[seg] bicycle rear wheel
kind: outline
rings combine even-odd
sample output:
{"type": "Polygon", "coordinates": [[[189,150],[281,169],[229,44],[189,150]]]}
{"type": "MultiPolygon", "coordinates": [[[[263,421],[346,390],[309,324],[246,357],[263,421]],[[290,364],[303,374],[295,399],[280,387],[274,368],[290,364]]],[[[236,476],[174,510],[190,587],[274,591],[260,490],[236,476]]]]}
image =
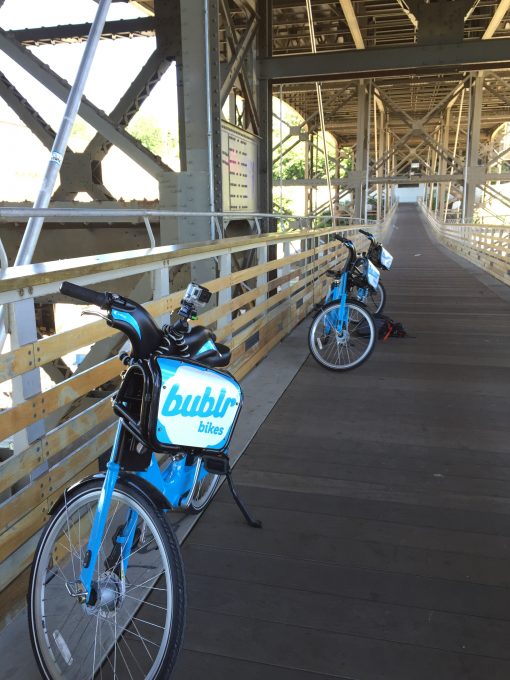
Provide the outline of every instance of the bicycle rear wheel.
{"type": "Polygon", "coordinates": [[[362,298],[358,296],[354,295],[353,296],[356,301],[362,302],[371,314],[375,314],[382,313],[386,302],[386,291],[381,281],[380,280],[377,287],[375,290],[370,288],[367,296],[362,298]]]}
{"type": "Polygon", "coordinates": [[[351,301],[346,302],[346,320],[341,328],[339,326],[340,302],[334,301],[325,306],[315,318],[309,330],[308,341],[311,354],[318,363],[331,370],[349,370],[355,368],[368,359],[374,348],[376,337],[375,325],[371,315],[365,307],[351,301]]]}
{"type": "Polygon", "coordinates": [[[201,466],[197,485],[193,491],[193,493],[189,507],[189,512],[192,514],[197,514],[206,508],[209,504],[218,486],[220,480],[220,476],[206,471],[202,460],[197,460],[196,464],[201,466]]]}
{"type": "Polygon", "coordinates": [[[384,286],[380,280],[377,287],[375,290],[370,290],[368,296],[364,302],[369,312],[372,314],[382,313],[386,302],[386,292],[384,286]]]}
{"type": "Polygon", "coordinates": [[[54,515],[43,532],[33,561],[28,598],[29,631],[36,659],[43,677],[52,680],[56,678],[121,678],[158,680],[169,677],[182,643],[185,615],[185,582],[179,548],[172,530],[161,512],[135,490],[119,485],[114,491],[92,583],[96,603],[86,605],[70,594],[68,588],[79,576],[102,487],[102,480],[94,480],[79,487],[67,497],[66,502],[54,515]],[[133,541],[126,572],[118,536],[131,517],[133,541]]]}

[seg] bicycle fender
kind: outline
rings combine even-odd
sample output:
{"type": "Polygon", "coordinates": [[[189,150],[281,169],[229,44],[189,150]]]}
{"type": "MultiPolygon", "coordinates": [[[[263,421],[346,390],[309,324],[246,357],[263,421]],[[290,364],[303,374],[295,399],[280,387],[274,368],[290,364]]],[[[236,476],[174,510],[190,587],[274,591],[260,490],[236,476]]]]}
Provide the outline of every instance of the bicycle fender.
{"type": "MultiPolygon", "coordinates": [[[[142,495],[146,501],[162,510],[171,510],[172,506],[162,493],[146,480],[133,474],[121,470],[116,486],[122,488],[127,491],[133,489],[142,495]]],[[[48,514],[53,515],[57,513],[65,503],[66,496],[92,481],[99,480],[104,480],[106,473],[100,472],[85,478],[67,488],[64,492],[49,510],[48,514]]]]}

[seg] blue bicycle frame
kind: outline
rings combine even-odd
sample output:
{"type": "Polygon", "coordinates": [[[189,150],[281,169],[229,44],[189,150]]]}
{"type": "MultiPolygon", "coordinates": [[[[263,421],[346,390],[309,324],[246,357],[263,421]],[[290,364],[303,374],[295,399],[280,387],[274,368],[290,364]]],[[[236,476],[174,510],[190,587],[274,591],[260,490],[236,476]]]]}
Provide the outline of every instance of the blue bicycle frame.
{"type": "Polygon", "coordinates": [[[347,295],[347,284],[348,274],[344,271],[341,276],[338,284],[332,286],[326,298],[325,303],[326,304],[337,301],[339,301],[340,305],[339,309],[327,315],[325,321],[325,333],[328,334],[334,329],[340,332],[348,322],[349,309],[346,307],[347,295]]]}
{"type": "MultiPolygon", "coordinates": [[[[134,474],[150,483],[168,502],[171,508],[186,508],[190,501],[196,484],[208,474],[207,470],[198,457],[194,465],[186,465],[186,457],[171,462],[165,469],[161,470],[153,453],[150,464],[146,470],[134,474]],[[188,499],[187,504],[182,502],[186,495],[188,499]]],[[[115,462],[118,458],[122,427],[122,423],[119,422],[115,439],[93,523],[85,554],[86,558],[82,567],[79,579],[87,594],[87,605],[92,589],[92,576],[95,570],[114,490],[118,480],[121,469],[119,463],[115,462]]],[[[122,558],[119,562],[123,571],[127,570],[131,550],[135,535],[134,531],[137,524],[138,516],[134,511],[129,510],[121,532],[116,537],[116,541],[122,552],[122,558]]]]}

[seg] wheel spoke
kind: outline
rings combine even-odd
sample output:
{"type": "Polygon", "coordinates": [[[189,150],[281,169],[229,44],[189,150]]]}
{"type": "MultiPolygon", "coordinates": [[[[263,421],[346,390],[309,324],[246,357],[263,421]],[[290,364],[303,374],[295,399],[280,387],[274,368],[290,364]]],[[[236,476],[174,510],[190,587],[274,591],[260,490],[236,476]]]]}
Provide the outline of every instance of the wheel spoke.
{"type": "Polygon", "coordinates": [[[176,541],[162,514],[142,499],[138,501],[128,494],[115,490],[101,539],[101,547],[92,579],[89,604],[80,603],[69,595],[65,586],[66,582],[80,578],[83,547],[87,542],[102,487],[98,481],[89,492],[70,496],[64,510],[54,516],[46,528],[35,556],[29,611],[31,636],[46,677],[83,680],[106,677],[123,679],[154,678],[160,667],[172,668],[182,637],[182,625],[175,616],[182,617],[184,602],[182,588],[174,589],[175,582],[183,583],[182,569],[176,541]],[[117,529],[136,516],[137,520],[129,528],[128,543],[137,527],[146,526],[146,541],[137,545],[128,556],[123,550],[113,565],[105,563],[109,547],[117,542],[117,529]],[[124,557],[128,557],[126,574],[120,565],[124,557]],[[155,550],[144,552],[148,545],[154,545],[155,550]]]}

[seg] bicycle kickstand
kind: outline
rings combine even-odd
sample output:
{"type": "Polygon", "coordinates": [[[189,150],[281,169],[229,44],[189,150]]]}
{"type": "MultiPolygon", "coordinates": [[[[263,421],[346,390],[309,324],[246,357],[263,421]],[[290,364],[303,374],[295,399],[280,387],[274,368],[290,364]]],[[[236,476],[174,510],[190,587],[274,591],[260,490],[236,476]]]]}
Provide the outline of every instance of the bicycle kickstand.
{"type": "Polygon", "coordinates": [[[239,508],[249,526],[256,528],[262,528],[262,521],[253,519],[248,510],[246,506],[242,500],[239,496],[235,488],[232,480],[230,468],[225,474],[230,491],[235,502],[239,508]]]}

